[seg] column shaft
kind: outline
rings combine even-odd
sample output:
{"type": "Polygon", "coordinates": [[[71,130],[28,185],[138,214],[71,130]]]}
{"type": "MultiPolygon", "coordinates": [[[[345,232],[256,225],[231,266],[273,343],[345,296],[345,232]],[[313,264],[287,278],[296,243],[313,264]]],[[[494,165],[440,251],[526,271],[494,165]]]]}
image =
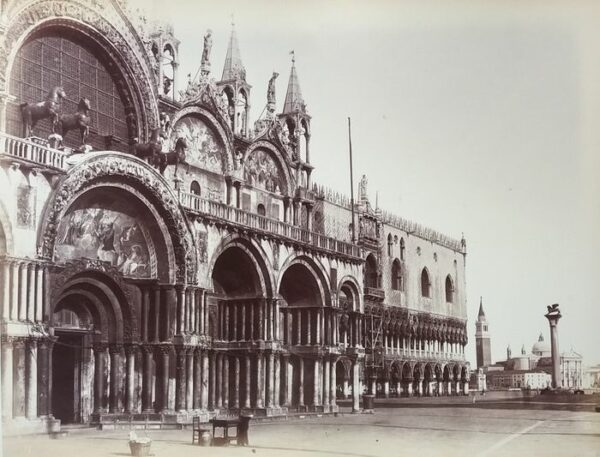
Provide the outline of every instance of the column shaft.
{"type": "Polygon", "coordinates": [[[193,392],[192,407],[195,411],[201,408],[202,384],[202,355],[200,349],[193,350],[193,375],[194,379],[193,384],[193,392]]]}
{"type": "Polygon", "coordinates": [[[11,419],[13,415],[13,345],[12,340],[3,337],[1,351],[2,356],[1,361],[1,370],[0,377],[2,385],[2,417],[5,419],[11,419]]]}
{"type": "Polygon", "coordinates": [[[202,374],[201,397],[201,409],[208,409],[209,383],[209,359],[207,351],[203,349],[202,354],[202,374]]]}
{"type": "Polygon", "coordinates": [[[115,413],[119,411],[119,388],[121,376],[120,375],[120,348],[117,346],[110,347],[110,412],[115,413]]]}
{"type": "Polygon", "coordinates": [[[104,359],[105,347],[102,345],[95,345],[94,348],[94,413],[100,413],[104,412],[104,359]]]}
{"type": "Polygon", "coordinates": [[[179,412],[185,411],[186,405],[186,348],[182,347],[178,347],[177,350],[176,378],[176,410],[179,412]]]}
{"type": "Polygon", "coordinates": [[[142,408],[143,412],[152,412],[153,408],[152,403],[152,391],[153,359],[153,350],[152,346],[145,345],[147,346],[143,346],[143,357],[144,355],[143,364],[142,391],[142,408]]]}

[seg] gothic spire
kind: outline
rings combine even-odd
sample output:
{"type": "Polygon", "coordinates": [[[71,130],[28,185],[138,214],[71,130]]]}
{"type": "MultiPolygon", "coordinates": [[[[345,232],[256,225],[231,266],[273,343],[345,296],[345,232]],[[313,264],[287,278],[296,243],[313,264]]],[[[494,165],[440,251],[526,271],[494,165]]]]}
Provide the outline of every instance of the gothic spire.
{"type": "Polygon", "coordinates": [[[295,52],[291,50],[292,58],[292,65],[283,109],[283,113],[286,114],[298,111],[305,112],[305,104],[303,99],[295,66],[295,52]]]}
{"type": "Polygon", "coordinates": [[[486,318],[483,308],[482,301],[482,297],[480,297],[480,305],[478,315],[478,320],[485,320],[485,316],[486,318]]]}
{"type": "Polygon", "coordinates": [[[245,81],[246,77],[246,71],[242,62],[237,36],[235,29],[235,25],[232,20],[232,29],[229,42],[221,80],[224,81],[233,80],[239,78],[245,81]]]}

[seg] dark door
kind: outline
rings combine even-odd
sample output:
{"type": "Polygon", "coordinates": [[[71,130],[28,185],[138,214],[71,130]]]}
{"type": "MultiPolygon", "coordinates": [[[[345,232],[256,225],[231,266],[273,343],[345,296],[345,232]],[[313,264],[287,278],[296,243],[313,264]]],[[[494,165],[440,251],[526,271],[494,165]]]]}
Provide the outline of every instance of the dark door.
{"type": "Polygon", "coordinates": [[[53,349],[52,386],[52,405],[53,413],[56,418],[60,419],[63,424],[79,422],[80,418],[79,410],[80,388],[79,384],[83,339],[82,335],[65,333],[56,331],[56,335],[58,339],[53,349]]]}

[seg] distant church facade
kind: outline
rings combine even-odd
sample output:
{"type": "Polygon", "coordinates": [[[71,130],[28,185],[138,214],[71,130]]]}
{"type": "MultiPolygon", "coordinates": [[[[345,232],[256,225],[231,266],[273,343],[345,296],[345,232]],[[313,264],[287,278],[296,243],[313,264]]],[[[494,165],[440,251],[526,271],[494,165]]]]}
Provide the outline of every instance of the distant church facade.
{"type": "Polygon", "coordinates": [[[198,76],[185,81],[179,74],[179,42],[169,25],[148,25],[129,11],[125,2],[10,0],[0,3],[0,311],[2,342],[2,412],[5,430],[47,431],[64,423],[102,423],[118,421],[190,421],[191,416],[246,412],[258,415],[279,415],[307,411],[336,413],[339,399],[349,399],[356,412],[363,392],[383,396],[455,395],[468,392],[465,268],[466,244],[373,207],[369,199],[367,177],[362,177],[356,202],[314,182],[311,143],[311,119],[301,92],[296,65],[292,63],[283,104],[277,104],[277,73],[270,79],[264,111],[254,123],[250,121],[251,88],[233,30],[222,71],[215,71],[211,31],[205,34],[198,76]]]}

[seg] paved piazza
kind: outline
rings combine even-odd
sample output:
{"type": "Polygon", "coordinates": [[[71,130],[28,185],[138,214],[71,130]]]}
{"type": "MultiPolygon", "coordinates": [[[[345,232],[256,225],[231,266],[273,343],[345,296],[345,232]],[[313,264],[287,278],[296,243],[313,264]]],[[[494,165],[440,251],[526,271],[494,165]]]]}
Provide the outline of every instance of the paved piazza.
{"type": "MultiPolygon", "coordinates": [[[[227,448],[202,448],[190,445],[192,431],[150,431],[147,435],[153,439],[152,452],[155,456],[196,456],[200,455],[229,456],[300,456],[321,455],[326,456],[343,455],[360,457],[417,455],[426,456],[529,456],[533,455],[554,456],[600,456],[600,414],[588,412],[488,409],[449,405],[445,407],[423,407],[379,408],[374,415],[344,415],[337,417],[306,418],[272,423],[252,424],[250,431],[250,446],[246,448],[231,447],[227,448]]],[[[128,431],[77,431],[60,440],[51,440],[46,437],[8,438],[5,443],[5,456],[66,456],[84,452],[86,457],[103,456],[129,456],[127,441],[128,431]]]]}

